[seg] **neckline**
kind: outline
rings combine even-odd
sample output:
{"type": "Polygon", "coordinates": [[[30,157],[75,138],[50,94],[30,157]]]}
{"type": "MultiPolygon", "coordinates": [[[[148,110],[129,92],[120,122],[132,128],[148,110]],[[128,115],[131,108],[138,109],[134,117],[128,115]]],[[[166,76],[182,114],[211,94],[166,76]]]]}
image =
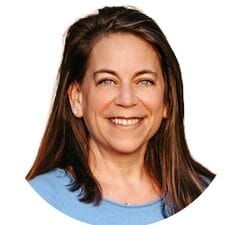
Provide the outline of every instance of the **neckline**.
{"type": "Polygon", "coordinates": [[[102,201],[111,205],[112,205],[124,208],[143,208],[155,205],[161,202],[161,197],[160,197],[153,201],[142,204],[125,204],[115,201],[114,200],[102,197],[102,201]]]}
{"type": "MultiPolygon", "coordinates": [[[[111,199],[105,198],[102,195],[102,201],[111,205],[118,206],[116,207],[129,208],[143,208],[158,204],[158,203],[162,201],[162,198],[160,197],[150,202],[149,202],[142,204],[124,204],[111,199]]],[[[69,178],[73,181],[74,179],[71,175],[67,173],[65,169],[61,168],[56,168],[56,176],[59,177],[65,177],[65,176],[69,178]]]]}

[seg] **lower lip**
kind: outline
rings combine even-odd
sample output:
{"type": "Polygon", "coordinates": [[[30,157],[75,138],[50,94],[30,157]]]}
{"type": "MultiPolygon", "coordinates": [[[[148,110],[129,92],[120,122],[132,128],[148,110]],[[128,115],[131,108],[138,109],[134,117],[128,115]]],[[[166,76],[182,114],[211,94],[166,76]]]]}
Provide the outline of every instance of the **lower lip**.
{"type": "Polygon", "coordinates": [[[110,120],[112,119],[108,119],[111,125],[112,124],[114,127],[126,129],[132,128],[136,128],[141,125],[144,120],[144,118],[143,118],[141,119],[137,122],[137,123],[129,125],[116,124],[112,121],[110,120]]]}

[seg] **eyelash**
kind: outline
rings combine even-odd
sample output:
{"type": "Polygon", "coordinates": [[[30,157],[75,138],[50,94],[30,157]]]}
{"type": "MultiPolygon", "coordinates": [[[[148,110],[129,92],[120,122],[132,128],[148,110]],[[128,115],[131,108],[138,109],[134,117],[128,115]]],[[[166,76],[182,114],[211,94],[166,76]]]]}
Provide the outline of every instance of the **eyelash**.
{"type": "MultiPolygon", "coordinates": [[[[147,79],[143,79],[143,80],[138,81],[138,84],[144,86],[151,86],[155,84],[156,83],[152,80],[147,79]]],[[[101,85],[99,84],[108,85],[113,85],[117,83],[113,80],[111,79],[104,79],[100,81],[96,84],[101,85]]]]}
{"type": "Polygon", "coordinates": [[[144,79],[145,80],[140,80],[138,83],[145,86],[150,86],[155,84],[156,83],[152,80],[144,79]]]}
{"type": "Polygon", "coordinates": [[[111,85],[112,83],[115,84],[115,81],[114,81],[110,79],[104,79],[100,81],[99,80],[98,85],[100,84],[107,85],[111,85]]]}

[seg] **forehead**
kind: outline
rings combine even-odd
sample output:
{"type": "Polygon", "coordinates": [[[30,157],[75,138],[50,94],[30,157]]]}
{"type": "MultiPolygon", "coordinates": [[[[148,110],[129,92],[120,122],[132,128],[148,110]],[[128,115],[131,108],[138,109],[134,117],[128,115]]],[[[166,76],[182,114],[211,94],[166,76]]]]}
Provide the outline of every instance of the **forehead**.
{"type": "Polygon", "coordinates": [[[115,34],[110,34],[99,39],[94,46],[91,52],[89,62],[89,66],[96,67],[94,68],[101,67],[113,67],[113,69],[120,69],[129,68],[150,67],[154,69],[157,67],[160,67],[160,62],[158,54],[150,44],[141,38],[132,34],[126,33],[113,33],[115,34]]]}

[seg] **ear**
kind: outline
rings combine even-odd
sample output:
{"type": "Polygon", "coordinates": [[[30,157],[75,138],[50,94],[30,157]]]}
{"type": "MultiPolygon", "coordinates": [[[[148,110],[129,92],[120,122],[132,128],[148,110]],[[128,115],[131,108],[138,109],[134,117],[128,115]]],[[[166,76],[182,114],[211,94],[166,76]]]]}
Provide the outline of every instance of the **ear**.
{"type": "Polygon", "coordinates": [[[79,84],[76,82],[74,82],[69,86],[68,91],[68,95],[70,103],[71,109],[73,113],[76,117],[81,118],[83,115],[82,107],[82,103],[81,90],[79,84]]]}
{"type": "Polygon", "coordinates": [[[163,109],[163,118],[167,118],[168,112],[167,106],[165,105],[163,109]]]}

